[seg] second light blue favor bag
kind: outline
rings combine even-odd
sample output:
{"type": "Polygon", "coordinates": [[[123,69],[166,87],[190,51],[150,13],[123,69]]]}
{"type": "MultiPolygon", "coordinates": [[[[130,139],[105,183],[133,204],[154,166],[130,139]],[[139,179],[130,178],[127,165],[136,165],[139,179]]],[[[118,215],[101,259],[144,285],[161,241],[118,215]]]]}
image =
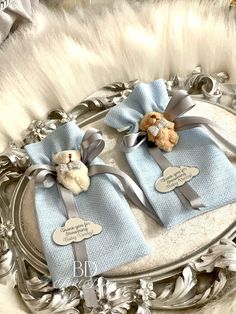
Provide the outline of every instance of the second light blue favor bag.
{"type": "MultiPolygon", "coordinates": [[[[127,160],[141,187],[160,220],[165,227],[170,228],[200,214],[236,201],[236,170],[227,158],[224,153],[210,138],[203,129],[198,127],[190,130],[179,131],[179,141],[172,151],[167,153],[163,152],[164,157],[174,166],[193,166],[199,168],[200,173],[187,184],[198,194],[202,202],[206,206],[199,209],[192,208],[188,202],[183,205],[174,190],[167,193],[160,193],[155,188],[155,183],[162,175],[162,171],[156,162],[148,151],[149,147],[147,142],[143,143],[133,151],[125,153],[127,160]]],[[[151,112],[164,112],[169,101],[166,87],[163,80],[157,80],[149,84],[139,83],[125,101],[110,109],[105,119],[106,124],[120,131],[128,130],[131,134],[139,131],[139,124],[144,115],[151,112]]]]}
{"type": "MultiPolygon", "coordinates": [[[[75,197],[78,211],[78,216],[86,220],[90,220],[102,226],[102,232],[90,238],[85,240],[85,244],[88,257],[88,261],[92,261],[96,267],[95,275],[105,272],[124,264],[132,261],[149,253],[149,249],[127,202],[115,181],[108,175],[100,174],[92,177],[89,189],[75,197]]],[[[52,279],[54,287],[59,288],[75,284],[80,280],[74,277],[73,263],[75,259],[72,245],[60,246],[53,242],[52,235],[56,228],[64,225],[67,218],[62,200],[56,184],[49,188],[45,188],[41,186],[36,186],[35,198],[36,212],[44,253],[52,279]]],[[[52,158],[54,154],[61,151],[79,149],[84,133],[74,122],[70,122],[57,129],[40,142],[28,145],[25,148],[33,165],[43,164],[52,165],[52,158]]],[[[92,164],[102,164],[100,159],[96,158],[92,164]]]]}

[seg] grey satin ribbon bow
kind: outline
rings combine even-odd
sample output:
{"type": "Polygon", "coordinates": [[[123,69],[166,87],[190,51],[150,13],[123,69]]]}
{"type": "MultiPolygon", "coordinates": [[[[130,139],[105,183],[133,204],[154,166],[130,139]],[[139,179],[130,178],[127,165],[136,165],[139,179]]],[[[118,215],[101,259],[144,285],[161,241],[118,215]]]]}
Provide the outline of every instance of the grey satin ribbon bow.
{"type": "MultiPolygon", "coordinates": [[[[89,170],[89,176],[93,176],[99,174],[109,174],[114,175],[119,178],[128,197],[140,208],[156,221],[160,222],[154,211],[151,206],[148,202],[143,192],[139,187],[127,174],[122,171],[111,166],[105,165],[91,165],[91,162],[103,151],[105,144],[103,137],[100,131],[93,128],[89,128],[85,133],[81,143],[81,161],[88,166],[89,170]]],[[[58,187],[65,205],[69,218],[77,215],[76,205],[73,210],[72,202],[68,200],[74,197],[73,193],[65,188],[60,184],[56,180],[56,167],[49,165],[32,165],[26,170],[25,175],[29,177],[34,173],[35,181],[36,184],[43,184],[44,188],[49,188],[57,182],[58,187]],[[71,206],[66,206],[69,202],[71,206]]],[[[77,162],[71,162],[75,164],[69,167],[78,167],[77,162]]],[[[65,171],[68,171],[68,165],[67,163],[65,171]]]]}
{"type": "MultiPolygon", "coordinates": [[[[227,140],[220,134],[213,129],[212,126],[220,130],[219,126],[208,119],[200,117],[193,116],[183,117],[179,117],[188,111],[192,109],[195,105],[192,99],[185,90],[181,90],[174,93],[167,106],[163,114],[165,119],[175,123],[175,127],[176,131],[180,131],[197,127],[202,127],[206,129],[214,139],[224,145],[228,149],[236,155],[236,146],[232,144],[227,140]]],[[[192,189],[188,183],[185,183],[183,186],[175,188],[175,192],[182,203],[185,205],[189,202],[192,208],[196,209],[200,209],[201,207],[205,207],[201,200],[200,196],[192,189]]],[[[128,153],[136,149],[146,141],[146,132],[141,132],[130,134],[124,136],[122,141],[121,146],[122,151],[128,153]]],[[[167,168],[173,166],[166,158],[158,147],[149,148],[149,152],[157,163],[163,172],[167,168]]]]}
{"type": "MultiPolygon", "coordinates": [[[[119,178],[126,194],[134,203],[152,218],[159,223],[161,222],[148,202],[143,192],[133,180],[126,174],[120,170],[111,166],[103,165],[90,165],[91,162],[101,153],[104,148],[105,144],[104,140],[100,131],[91,127],[85,133],[81,143],[81,150],[82,162],[88,166],[89,170],[89,176],[93,176],[99,174],[112,174],[119,178]]],[[[56,174],[56,170],[55,166],[49,165],[32,165],[26,170],[25,175],[31,179],[33,176],[36,185],[42,185],[46,188],[50,188],[56,183],[64,204],[68,218],[78,217],[77,207],[73,193],[69,190],[65,188],[57,181],[56,174]]],[[[74,243],[73,244],[75,259],[82,262],[88,261],[88,257],[87,255],[85,241],[74,243]]],[[[95,292],[88,288],[86,293],[84,292],[87,306],[97,306],[97,300],[95,292]]]]}
{"type": "Polygon", "coordinates": [[[59,165],[60,171],[63,175],[64,174],[68,172],[73,169],[80,169],[81,167],[81,161],[76,160],[68,163],[61,164],[59,165]]]}

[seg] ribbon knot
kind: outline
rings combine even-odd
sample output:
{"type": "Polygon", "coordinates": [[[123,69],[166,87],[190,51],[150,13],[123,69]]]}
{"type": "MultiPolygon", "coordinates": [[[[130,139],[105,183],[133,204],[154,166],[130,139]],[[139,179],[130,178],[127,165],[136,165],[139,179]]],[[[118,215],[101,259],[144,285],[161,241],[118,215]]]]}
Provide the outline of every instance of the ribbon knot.
{"type": "Polygon", "coordinates": [[[66,163],[62,164],[59,165],[60,171],[62,174],[66,173],[73,169],[80,169],[81,167],[81,161],[77,160],[71,162],[64,164],[66,163]]]}
{"type": "Polygon", "coordinates": [[[164,119],[161,119],[159,123],[156,125],[152,125],[149,127],[148,127],[147,131],[148,131],[155,137],[159,134],[161,129],[167,127],[168,127],[169,123],[166,119],[162,118],[164,119]]]}

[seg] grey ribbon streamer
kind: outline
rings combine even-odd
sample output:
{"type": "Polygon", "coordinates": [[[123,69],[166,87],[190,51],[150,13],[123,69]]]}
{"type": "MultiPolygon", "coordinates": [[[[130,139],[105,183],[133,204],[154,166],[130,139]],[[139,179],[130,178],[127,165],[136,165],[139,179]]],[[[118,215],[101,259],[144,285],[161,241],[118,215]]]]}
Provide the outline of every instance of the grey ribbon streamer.
{"type": "Polygon", "coordinates": [[[148,215],[153,219],[159,223],[161,222],[156,215],[155,211],[153,209],[146,198],[142,190],[138,186],[127,174],[120,170],[110,166],[104,165],[89,165],[103,150],[105,146],[105,142],[103,138],[102,133],[98,130],[94,128],[89,128],[85,133],[83,139],[81,143],[82,157],[82,162],[86,164],[89,168],[89,176],[93,176],[97,174],[104,174],[108,173],[114,175],[119,178],[124,188],[126,194],[133,202],[135,204],[140,208],[148,215]]]}
{"type": "Polygon", "coordinates": [[[170,121],[175,121],[176,118],[180,115],[182,115],[193,108],[195,105],[191,98],[185,90],[182,90],[174,92],[173,96],[170,100],[165,110],[164,115],[165,118],[170,121]]]}
{"type": "MultiPolygon", "coordinates": [[[[44,165],[36,165],[28,168],[25,173],[26,177],[30,177],[35,170],[39,171],[35,176],[35,185],[42,185],[46,188],[50,188],[56,183],[62,199],[67,213],[68,218],[78,217],[77,206],[73,194],[56,181],[56,170],[54,166],[44,165]]],[[[83,242],[73,243],[74,252],[77,261],[85,262],[88,259],[87,256],[86,248],[83,242]]]]}
{"type": "MultiPolygon", "coordinates": [[[[181,202],[185,204],[187,199],[190,203],[192,208],[197,209],[204,206],[199,196],[188,184],[184,184],[183,186],[178,187],[178,189],[175,189],[175,192],[179,198],[181,202]]],[[[172,165],[164,156],[159,148],[151,148],[150,147],[149,152],[158,164],[162,170],[163,171],[167,168],[172,166],[172,165]]]]}
{"type": "Polygon", "coordinates": [[[195,116],[190,116],[192,117],[183,117],[176,119],[175,124],[176,122],[176,130],[181,131],[181,130],[185,130],[197,127],[201,127],[206,129],[214,140],[215,140],[216,144],[221,143],[223,146],[234,154],[236,154],[236,146],[229,141],[227,139],[228,135],[226,134],[225,130],[222,130],[222,127],[217,124],[206,118],[199,117],[195,116]],[[216,128],[220,131],[218,132],[212,128],[216,128]]]}
{"type": "MultiPolygon", "coordinates": [[[[236,146],[229,142],[226,138],[221,135],[222,131],[219,133],[215,131],[212,127],[216,128],[220,130],[221,129],[219,126],[208,119],[200,117],[191,116],[187,117],[179,117],[188,111],[192,109],[195,105],[192,99],[185,90],[181,90],[174,93],[168,104],[164,113],[164,117],[168,120],[174,122],[176,131],[179,131],[197,127],[201,127],[205,128],[216,141],[221,143],[228,149],[236,155],[236,146]]],[[[174,190],[180,200],[185,206],[186,200],[190,203],[192,208],[197,209],[205,207],[200,198],[198,194],[192,189],[188,183],[185,183],[183,186],[179,187],[174,190]]],[[[124,136],[121,145],[121,150],[128,153],[136,149],[146,141],[146,132],[141,132],[130,134],[124,136]]],[[[164,155],[158,147],[154,148],[149,148],[149,152],[162,170],[163,171],[167,168],[173,165],[166,159],[164,155]]]]}
{"type": "MultiPolygon", "coordinates": [[[[42,185],[46,188],[49,188],[56,184],[64,204],[68,218],[78,217],[77,207],[74,196],[72,192],[65,188],[57,181],[56,176],[56,169],[54,166],[44,165],[33,165],[26,170],[25,175],[31,179],[33,177],[31,176],[36,170],[38,174],[34,174],[35,182],[36,185],[42,185]]],[[[82,288],[84,295],[85,302],[88,307],[92,307],[97,306],[98,300],[92,284],[90,279],[85,281],[86,278],[83,274],[80,278],[82,283],[82,288]],[[88,282],[90,283],[89,288],[88,287],[88,282]]],[[[85,241],[80,241],[82,242],[72,243],[75,259],[76,261],[80,261],[82,263],[88,261],[87,251],[86,248],[85,241]]],[[[87,268],[86,276],[89,277],[90,273],[89,268],[87,268]]]]}
{"type": "Polygon", "coordinates": [[[85,164],[90,164],[103,150],[105,146],[105,142],[103,138],[102,133],[98,130],[94,128],[89,128],[85,133],[81,143],[82,155],[82,162],[85,164]]]}

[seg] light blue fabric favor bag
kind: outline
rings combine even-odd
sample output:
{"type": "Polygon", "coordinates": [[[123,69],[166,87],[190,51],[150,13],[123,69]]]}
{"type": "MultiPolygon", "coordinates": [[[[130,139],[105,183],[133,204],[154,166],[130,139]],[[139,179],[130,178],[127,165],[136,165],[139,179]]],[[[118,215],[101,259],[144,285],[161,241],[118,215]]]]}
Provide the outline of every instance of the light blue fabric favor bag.
{"type": "MultiPolygon", "coordinates": [[[[91,177],[91,183],[87,192],[83,192],[75,197],[78,209],[79,217],[86,220],[90,220],[101,225],[103,229],[101,233],[85,240],[88,260],[93,262],[96,266],[96,271],[93,270],[93,275],[102,273],[146,255],[149,253],[149,249],[128,204],[118,186],[114,180],[110,180],[111,176],[99,174],[91,177]]],[[[72,245],[59,246],[53,242],[52,235],[56,228],[64,225],[67,218],[64,207],[56,184],[50,188],[44,188],[36,185],[35,201],[37,218],[45,256],[52,279],[54,287],[59,288],[75,284],[79,281],[79,278],[73,278],[73,267],[74,257],[72,245]]],[[[76,126],[75,122],[69,122],[48,135],[47,138],[40,142],[28,145],[25,147],[30,159],[33,164],[45,164],[52,165],[52,157],[57,152],[65,150],[78,149],[82,139],[84,132],[76,126]]],[[[100,158],[96,158],[93,164],[101,164],[100,158]]]]}
{"type": "MultiPolygon", "coordinates": [[[[191,166],[198,167],[200,171],[199,175],[191,179],[188,183],[198,194],[205,206],[200,209],[193,209],[189,203],[183,205],[175,192],[161,193],[155,189],[155,183],[162,174],[160,167],[149,153],[147,141],[133,151],[126,153],[126,158],[142,189],[156,213],[165,227],[170,228],[198,215],[211,210],[236,201],[236,170],[224,154],[219,148],[209,137],[204,130],[198,127],[198,128],[178,132],[180,137],[178,143],[171,152],[163,153],[166,158],[171,162],[173,166],[191,166]]],[[[127,130],[131,133],[139,132],[139,123],[145,114],[153,111],[164,112],[169,100],[166,88],[163,80],[157,80],[148,84],[142,83],[138,84],[128,98],[121,103],[110,109],[105,119],[106,124],[118,130],[127,130]]]]}

